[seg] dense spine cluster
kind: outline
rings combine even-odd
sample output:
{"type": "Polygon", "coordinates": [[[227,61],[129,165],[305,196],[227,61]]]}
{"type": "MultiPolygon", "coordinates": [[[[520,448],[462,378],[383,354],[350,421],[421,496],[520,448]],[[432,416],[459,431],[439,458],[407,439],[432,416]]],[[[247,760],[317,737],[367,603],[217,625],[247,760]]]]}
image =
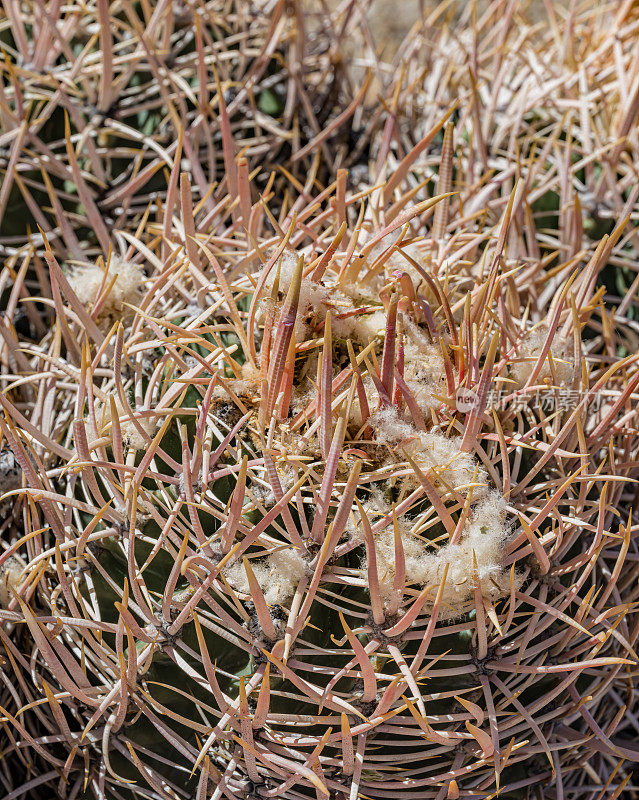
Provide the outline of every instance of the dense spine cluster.
{"type": "MultiPolygon", "coordinates": [[[[457,147],[465,146],[464,166],[457,179],[475,187],[472,201],[463,209],[466,215],[482,214],[501,194],[502,179],[520,175],[527,181],[527,207],[520,211],[521,224],[532,215],[538,231],[536,253],[560,249],[565,256],[593,250],[618,221],[639,210],[635,170],[638,156],[639,63],[635,49],[639,10],[633,0],[607,6],[590,3],[542,3],[512,2],[458,4],[461,13],[451,22],[451,8],[439,3],[419,29],[411,31],[398,48],[393,69],[384,70],[386,104],[393,104],[394,128],[379,122],[374,128],[372,150],[382,156],[376,160],[377,178],[393,174],[404,154],[413,149],[453,104],[457,147]]],[[[625,245],[616,250],[603,277],[612,296],[618,296],[622,315],[630,309],[639,287],[636,277],[637,238],[627,230],[625,245]]],[[[408,179],[412,186],[433,180],[438,168],[438,152],[419,148],[408,179]]]]}
{"type": "MultiPolygon", "coordinates": [[[[115,230],[134,236],[137,228],[171,216],[176,188],[168,185],[166,178],[176,160],[188,174],[196,201],[212,215],[219,200],[238,187],[227,185],[232,143],[246,160],[239,182],[259,163],[264,180],[281,164],[295,180],[327,179],[328,158],[319,163],[314,156],[330,147],[336,160],[349,160],[345,147],[353,127],[359,87],[345,73],[335,41],[334,21],[321,9],[304,16],[298,4],[278,0],[134,3],[91,0],[86,3],[20,4],[7,0],[0,11],[1,56],[0,61],[0,252],[5,257],[24,253],[32,243],[42,248],[43,234],[68,259],[83,260],[88,252],[105,256],[115,230]]],[[[341,27],[341,35],[357,40],[348,21],[341,27]]],[[[285,189],[272,200],[274,211],[285,189]]]]}
{"type": "MultiPolygon", "coordinates": [[[[145,36],[131,6],[97,3],[98,26],[62,5],[56,30],[85,31],[87,59],[111,29],[114,76],[144,68],[150,75],[122,96],[172,120],[181,87],[204,68],[210,84],[212,160],[201,175],[201,105],[188,106],[174,132],[154,127],[118,185],[119,218],[82,199],[114,154],[95,132],[64,135],[41,165],[43,188],[56,168],[73,172],[73,213],[53,203],[37,240],[16,242],[0,278],[6,310],[0,333],[1,384],[0,721],[7,736],[0,761],[0,784],[9,798],[223,800],[545,798],[633,797],[632,762],[639,760],[632,683],[637,674],[639,544],[634,520],[639,474],[639,385],[634,258],[633,126],[614,133],[582,164],[564,105],[571,105],[570,69],[581,88],[606,75],[604,97],[633,96],[623,73],[636,14],[632,2],[617,10],[614,42],[597,15],[571,13],[564,43],[525,26],[514,2],[495,2],[474,27],[463,16],[454,31],[430,21],[407,39],[398,71],[364,50],[352,68],[374,64],[377,86],[391,98],[376,110],[366,89],[300,141],[291,98],[321,97],[321,79],[292,69],[320,34],[310,18],[286,15],[284,4],[251,4],[205,3],[194,22],[192,6],[155,6],[145,36]],[[577,70],[566,61],[537,123],[525,105],[533,87],[513,67],[528,42],[545,41],[547,71],[557,64],[556,52],[588,29],[596,45],[577,70]],[[295,143],[279,173],[249,169],[246,127],[257,122],[252,87],[267,93],[284,84],[291,93],[265,130],[277,140],[281,124],[295,143]],[[594,232],[578,190],[583,177],[614,210],[608,231],[594,232]],[[167,165],[153,198],[138,178],[156,159],[167,165]],[[239,75],[223,75],[206,54],[224,44],[239,75]],[[613,266],[625,277],[625,298],[606,292],[613,266]],[[345,155],[341,134],[361,124],[361,137],[345,155]],[[490,22],[500,18],[504,47],[495,51],[490,22]],[[512,117],[518,115],[505,149],[500,132],[512,117]],[[471,46],[451,54],[448,36],[471,46]],[[421,47],[435,31],[427,67],[421,47]],[[288,70],[268,72],[271,56],[288,70]],[[175,82],[175,97],[155,95],[175,82]]],[[[33,93],[49,25],[23,31],[39,67],[11,83],[33,93]]],[[[327,18],[332,36],[361,20],[357,2],[327,18]]],[[[5,182],[19,179],[27,154],[19,144],[5,182]]],[[[337,43],[312,64],[339,64],[337,43]]],[[[65,106],[64,79],[53,93],[57,109],[65,106]]]]}
{"type": "MultiPolygon", "coordinates": [[[[2,614],[25,634],[3,642],[17,669],[40,676],[26,691],[29,705],[47,685],[48,706],[72,715],[57,746],[33,753],[66,770],[72,787],[88,779],[96,796],[123,791],[125,778],[147,783],[158,796],[181,796],[189,774],[198,790],[243,797],[258,784],[263,796],[306,797],[306,786],[326,796],[431,796],[490,785],[514,791],[536,781],[517,768],[541,757],[556,775],[589,755],[591,735],[607,752],[627,752],[591,713],[615,711],[601,702],[608,686],[634,663],[627,594],[634,585],[620,570],[633,544],[628,520],[620,515],[626,478],[636,473],[637,438],[631,427],[637,356],[613,359],[591,322],[599,303],[593,280],[600,262],[556,264],[562,283],[549,306],[538,304],[547,274],[511,225],[524,195],[517,185],[494,231],[459,228],[443,259],[431,234],[442,195],[414,206],[405,194],[390,213],[374,194],[339,201],[339,184],[328,188],[318,208],[294,211],[271,237],[248,238],[241,219],[214,232],[201,230],[191,208],[170,233],[171,254],[162,261],[160,241],[142,240],[104,270],[101,290],[83,295],[83,277],[94,287],[92,267],[65,275],[51,250],[46,254],[57,315],[45,340],[24,347],[30,378],[4,394],[2,432],[23,470],[25,486],[10,493],[21,501],[26,534],[5,552],[5,560],[19,555],[26,567],[5,580],[17,592],[2,614]],[[119,279],[143,261],[147,278],[129,299],[120,296],[119,279]],[[108,328],[100,323],[112,293],[131,310],[108,328]],[[347,319],[377,318],[379,329],[359,321],[346,326],[354,337],[337,338],[347,319]],[[180,230],[195,230],[193,261],[180,230]],[[420,357],[430,360],[430,373],[414,372],[420,357]]],[[[29,742],[29,725],[48,725],[32,710],[6,716],[29,742]]],[[[268,217],[262,204],[248,203],[260,232],[268,217]]]]}

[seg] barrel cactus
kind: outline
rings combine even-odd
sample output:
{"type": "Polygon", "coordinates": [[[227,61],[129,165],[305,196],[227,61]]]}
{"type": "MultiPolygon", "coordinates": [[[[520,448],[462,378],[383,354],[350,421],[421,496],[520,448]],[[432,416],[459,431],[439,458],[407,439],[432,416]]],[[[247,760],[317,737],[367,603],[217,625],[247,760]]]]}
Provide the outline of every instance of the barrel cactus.
{"type": "MultiPolygon", "coordinates": [[[[462,183],[481,187],[467,213],[480,213],[500,195],[501,177],[508,169],[525,177],[529,184],[525,206],[519,209],[519,225],[528,214],[534,216],[539,252],[561,248],[564,253],[587,250],[591,255],[602,237],[612,231],[617,221],[639,210],[635,173],[639,145],[637,119],[638,93],[635,30],[639,16],[636,2],[609,3],[533,2],[441,3],[403,41],[396,58],[403,68],[384,71],[386,103],[392,105],[394,127],[386,126],[381,107],[379,124],[373,129],[371,146],[379,172],[390,176],[405,153],[416,147],[445,111],[455,105],[456,147],[464,151],[454,176],[462,183]]],[[[634,316],[628,298],[638,293],[636,237],[628,234],[601,278],[617,304],[634,316]]],[[[414,187],[435,177],[442,145],[440,138],[422,151],[412,166],[410,178],[414,187]]]]}
{"type": "MultiPolygon", "coordinates": [[[[472,184],[450,195],[452,123],[441,118],[443,153],[436,194],[417,203],[403,176],[410,172],[411,152],[384,185],[349,194],[346,173],[276,218],[249,182],[226,177],[231,190],[213,213],[192,201],[188,179],[175,164],[168,180],[182,189],[179,209],[115,236],[98,260],[67,263],[46,240],[41,304],[52,313],[45,332],[5,338],[2,411],[4,541],[1,559],[2,722],[8,736],[0,778],[9,797],[42,796],[46,788],[62,798],[373,798],[540,797],[541,786],[567,793],[598,757],[617,760],[616,783],[630,779],[623,760],[638,758],[624,734],[625,714],[609,697],[636,670],[637,531],[628,512],[639,473],[636,398],[639,375],[631,325],[615,327],[604,307],[597,277],[623,233],[623,220],[588,259],[543,257],[529,244],[537,232],[514,224],[527,200],[527,183],[502,175],[502,200],[481,216],[462,213],[480,190],[472,184]]],[[[26,305],[23,271],[8,273],[12,303],[26,305]]]]}
{"type": "MultiPolygon", "coordinates": [[[[0,7],[0,106],[0,252],[5,257],[42,243],[39,229],[69,258],[81,259],[88,246],[96,257],[107,246],[112,230],[125,228],[133,233],[145,213],[161,219],[168,198],[166,176],[177,159],[189,173],[196,197],[211,213],[229,187],[219,186],[237,154],[246,158],[248,171],[258,163],[275,171],[282,164],[303,183],[312,171],[321,180],[348,140],[353,126],[353,115],[345,112],[361,88],[345,74],[337,32],[329,12],[319,7],[310,15],[303,15],[298,4],[276,0],[137,3],[91,0],[85,3],[2,3],[0,7]],[[330,144],[333,156],[316,163],[316,152],[330,144]]],[[[339,31],[353,41],[357,37],[347,21],[339,31]]],[[[262,170],[264,189],[270,172],[262,170]]]]}
{"type": "Polygon", "coordinates": [[[637,532],[632,517],[638,476],[636,283],[618,268],[629,291],[610,299],[610,266],[633,267],[632,103],[634,4],[622,3],[616,15],[571,7],[562,38],[523,23],[521,3],[493,3],[470,32],[471,3],[451,41],[444,27],[429,30],[429,48],[415,31],[400,52],[404,70],[377,72],[390,78],[389,103],[372,108],[361,137],[334,138],[339,122],[363,115],[358,102],[337,113],[339,57],[312,23],[295,29],[282,3],[163,6],[98,4],[54,7],[55,24],[18,26],[5,52],[4,128],[9,144],[0,201],[21,196],[45,235],[2,239],[12,256],[1,276],[6,324],[0,327],[0,493],[0,716],[6,736],[0,768],[3,795],[13,798],[343,798],[572,797],[633,796],[628,762],[638,759],[632,682],[636,675],[637,532]],[[123,79],[110,86],[94,65],[110,45],[121,77],[141,71],[106,115],[91,115],[87,97],[125,89],[123,79]],[[129,151],[109,138],[139,95],[151,126],[129,151]],[[60,31],[74,31],[86,71],[78,83],[60,31]],[[281,176],[249,174],[252,157],[287,163],[281,176]],[[575,40],[592,43],[574,81],[575,40]],[[204,67],[209,105],[192,102],[204,67]],[[371,169],[335,170],[369,153],[371,169]],[[593,114],[563,114],[563,108],[585,100],[593,114]],[[593,226],[588,191],[603,197],[593,226]],[[233,43],[255,41],[253,63],[233,43]],[[520,62],[542,42],[546,58],[520,62]],[[303,84],[293,68],[305,52],[303,84]],[[252,138],[258,120],[265,121],[263,139],[252,138]],[[496,56],[492,35],[506,44],[496,56]],[[41,176],[31,175],[35,150],[41,176]]]}

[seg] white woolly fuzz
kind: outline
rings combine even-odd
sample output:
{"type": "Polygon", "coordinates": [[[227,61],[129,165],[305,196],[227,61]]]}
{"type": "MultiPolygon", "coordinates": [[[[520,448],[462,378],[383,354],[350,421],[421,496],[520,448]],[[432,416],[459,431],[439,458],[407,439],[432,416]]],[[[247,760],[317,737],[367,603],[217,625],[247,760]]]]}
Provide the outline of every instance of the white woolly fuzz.
{"type": "MultiPolygon", "coordinates": [[[[400,528],[405,561],[406,583],[433,587],[432,597],[433,601],[448,566],[443,596],[442,618],[453,617],[471,608],[477,581],[483,597],[495,599],[507,593],[510,587],[510,574],[501,565],[503,546],[511,530],[505,519],[505,502],[497,492],[491,492],[471,509],[459,541],[453,545],[449,543],[436,549],[404,528],[400,528]]],[[[395,554],[393,529],[387,528],[376,536],[375,544],[378,576],[383,597],[387,599],[392,596],[395,571],[395,554]]]]}
{"type": "Polygon", "coordinates": [[[364,314],[357,314],[340,318],[336,318],[333,323],[333,332],[335,336],[345,339],[349,338],[361,345],[366,345],[371,341],[379,337],[383,337],[386,326],[386,314],[383,308],[364,314]]]}
{"type": "Polygon", "coordinates": [[[215,387],[212,393],[212,397],[213,403],[226,402],[231,401],[226,386],[239,398],[246,397],[253,397],[258,389],[258,379],[242,378],[240,379],[229,379],[224,386],[220,384],[215,387]]]}
{"type": "Polygon", "coordinates": [[[3,449],[0,453],[0,495],[18,488],[22,485],[21,477],[22,470],[11,450],[7,449],[3,449]]]}
{"type": "MultiPolygon", "coordinates": [[[[486,473],[470,453],[460,451],[461,437],[448,437],[436,431],[425,432],[416,430],[412,425],[400,418],[394,405],[380,408],[367,421],[374,431],[376,442],[405,450],[418,466],[436,485],[440,484],[448,486],[465,494],[470,486],[473,485],[473,496],[476,500],[485,493],[486,473]]],[[[401,459],[401,451],[397,455],[401,459]]]]}
{"type": "Polygon", "coordinates": [[[376,441],[381,444],[386,444],[390,446],[394,446],[417,435],[417,431],[413,426],[401,419],[395,407],[396,406],[383,406],[371,415],[368,422],[375,434],[376,441]]]}
{"type": "MultiPolygon", "coordinates": [[[[399,528],[404,556],[407,583],[434,587],[433,599],[448,566],[448,570],[443,596],[443,617],[453,617],[470,607],[468,601],[473,599],[477,582],[483,596],[489,598],[499,597],[509,590],[510,578],[501,565],[503,546],[509,535],[510,527],[505,519],[505,502],[498,492],[488,489],[488,475],[471,454],[460,450],[462,440],[458,437],[448,437],[437,431],[419,431],[399,417],[394,406],[377,410],[370,418],[369,422],[375,433],[377,441],[393,447],[398,458],[403,451],[416,463],[440,494],[445,494],[450,487],[464,497],[471,497],[471,506],[459,540],[436,548],[413,533],[408,522],[399,518],[399,528]]],[[[393,529],[389,525],[376,536],[375,543],[380,590],[387,601],[391,601],[394,591],[395,561],[395,539],[393,529]]],[[[389,513],[381,497],[371,497],[376,509],[381,503],[380,514],[389,513]]]]}
{"type": "MultiPolygon", "coordinates": [[[[311,333],[309,323],[313,317],[321,318],[325,315],[326,305],[331,294],[330,289],[312,281],[309,277],[302,278],[298,304],[298,308],[294,330],[295,342],[300,343],[309,338],[311,333]]],[[[297,260],[292,253],[284,253],[281,260],[279,271],[279,293],[285,297],[292,282],[296,270],[297,260]]],[[[264,310],[268,308],[270,297],[278,272],[277,267],[273,267],[270,272],[265,283],[265,291],[263,300],[264,310]]],[[[275,326],[278,322],[279,307],[275,314],[275,326]]],[[[257,316],[259,320],[263,317],[263,312],[257,316]]]]}
{"type": "MultiPolygon", "coordinates": [[[[367,373],[362,376],[362,381],[369,408],[369,411],[377,406],[378,397],[371,377],[367,373]]],[[[359,429],[364,423],[363,417],[358,395],[356,394],[350,407],[349,422],[359,429]]],[[[369,419],[366,423],[369,424],[369,419]]]]}
{"type": "MultiPolygon", "coordinates": [[[[121,419],[120,426],[124,442],[133,449],[140,450],[146,449],[149,443],[139,431],[133,422],[129,419],[121,419]]],[[[110,403],[95,402],[95,414],[99,437],[102,431],[112,439],[111,414],[111,408],[110,403]]],[[[153,418],[136,416],[136,420],[151,439],[159,426],[159,420],[153,418]]],[[[128,413],[124,408],[119,398],[115,397],[115,402],[118,418],[129,417],[128,413]]],[[[133,407],[131,412],[136,413],[133,407]]]]}
{"type": "MultiPolygon", "coordinates": [[[[263,560],[251,561],[251,566],[268,605],[281,605],[293,596],[300,581],[307,571],[307,563],[296,548],[288,547],[277,550],[263,560]]],[[[250,595],[250,589],[243,563],[237,562],[225,570],[225,576],[231,585],[239,592],[250,595]]]]}
{"type": "MultiPolygon", "coordinates": [[[[253,479],[250,491],[252,496],[268,508],[276,504],[277,498],[269,480],[266,474],[263,479],[259,480],[253,479]]],[[[277,463],[276,468],[282,493],[286,492],[294,485],[294,472],[290,466],[277,463]]]]}
{"type": "Polygon", "coordinates": [[[446,394],[446,383],[444,359],[440,346],[433,344],[423,330],[409,319],[403,318],[404,342],[404,363],[403,376],[422,413],[427,416],[431,407],[441,402],[433,396],[446,394]]]}
{"type": "MultiPolygon", "coordinates": [[[[404,338],[404,356],[403,377],[417,405],[426,419],[430,416],[430,409],[441,402],[435,397],[446,394],[446,382],[444,360],[440,347],[434,345],[423,331],[410,320],[404,317],[402,323],[404,338]]],[[[336,336],[339,329],[344,338],[349,337],[361,344],[366,344],[377,336],[384,336],[386,321],[385,311],[381,310],[373,313],[338,321],[345,324],[339,326],[333,321],[333,331],[336,336]]],[[[366,374],[363,379],[366,396],[371,410],[378,405],[379,395],[371,379],[366,374]]],[[[380,430],[380,435],[389,437],[388,444],[394,437],[380,418],[384,430],[380,430]]],[[[359,404],[356,400],[356,408],[352,415],[354,419],[358,418],[359,404]]]]}
{"type": "Polygon", "coordinates": [[[104,270],[97,264],[88,264],[74,268],[66,277],[78,299],[84,304],[93,306],[115,278],[114,282],[103,301],[100,314],[104,316],[111,316],[129,312],[125,304],[135,305],[139,301],[145,276],[142,267],[135,263],[123,260],[120,256],[112,255],[106,276],[104,270]]]}
{"type": "MultiPolygon", "coordinates": [[[[407,255],[421,266],[426,268],[425,259],[419,244],[415,243],[403,245],[400,251],[394,251],[385,256],[383,266],[383,275],[387,277],[397,272],[403,272],[408,274],[415,288],[418,289],[423,281],[423,277],[420,273],[403,253],[407,255]]],[[[367,264],[370,269],[388,246],[388,241],[385,240],[374,248],[367,260],[367,264]]]]}
{"type": "Polygon", "coordinates": [[[383,337],[386,327],[386,313],[383,307],[379,305],[381,299],[374,292],[355,284],[347,284],[339,288],[335,287],[331,290],[330,297],[333,333],[337,338],[346,339],[350,338],[353,342],[364,345],[377,338],[383,337]],[[365,308],[370,309],[365,313],[353,313],[357,310],[365,308]]]}
{"type": "Polygon", "coordinates": [[[472,454],[460,451],[461,437],[448,437],[436,431],[430,432],[420,432],[418,438],[407,450],[423,472],[430,472],[429,476],[448,486],[465,494],[472,483],[473,487],[473,497],[476,499],[484,494],[487,475],[483,467],[479,466],[472,454]]]}
{"type": "MultiPolygon", "coordinates": [[[[325,286],[306,277],[302,278],[295,327],[295,340],[298,344],[314,336],[314,329],[325,319],[327,312],[331,312],[332,330],[333,336],[338,339],[351,339],[355,342],[364,345],[384,333],[386,324],[386,313],[381,306],[366,313],[352,313],[361,308],[379,304],[379,297],[364,295],[360,287],[351,284],[343,287],[325,286]]],[[[285,254],[282,258],[279,273],[279,295],[285,297],[296,270],[296,258],[291,254],[285,254]]],[[[265,313],[271,302],[270,296],[277,276],[277,269],[273,267],[266,281],[263,301],[256,317],[258,325],[263,321],[265,313]]],[[[273,310],[276,324],[279,312],[279,307],[273,310]]]]}
{"type": "Polygon", "coordinates": [[[407,273],[410,277],[416,290],[420,287],[423,281],[422,275],[402,253],[404,253],[411,258],[427,271],[432,268],[430,264],[425,264],[425,258],[419,244],[414,243],[406,245],[401,248],[402,252],[397,251],[392,253],[387,263],[386,268],[387,274],[396,271],[401,271],[407,273]]]}
{"type": "MultiPolygon", "coordinates": [[[[546,358],[533,382],[535,384],[560,385],[566,385],[571,383],[574,372],[574,357],[571,342],[563,339],[556,333],[551,344],[550,353],[553,363],[552,370],[548,356],[546,358]],[[553,381],[553,369],[555,377],[553,381]]],[[[518,355],[521,360],[512,364],[511,374],[519,387],[523,387],[533,372],[536,363],[543,349],[548,333],[548,328],[543,325],[528,332],[520,344],[518,355]]]]}
{"type": "Polygon", "coordinates": [[[267,482],[258,482],[254,480],[251,487],[251,493],[253,497],[260,502],[267,508],[270,508],[276,504],[277,499],[273,490],[267,482]]]}
{"type": "Polygon", "coordinates": [[[21,581],[25,567],[24,561],[18,555],[11,555],[0,567],[0,608],[6,609],[13,598],[13,592],[18,586],[21,581]]]}

